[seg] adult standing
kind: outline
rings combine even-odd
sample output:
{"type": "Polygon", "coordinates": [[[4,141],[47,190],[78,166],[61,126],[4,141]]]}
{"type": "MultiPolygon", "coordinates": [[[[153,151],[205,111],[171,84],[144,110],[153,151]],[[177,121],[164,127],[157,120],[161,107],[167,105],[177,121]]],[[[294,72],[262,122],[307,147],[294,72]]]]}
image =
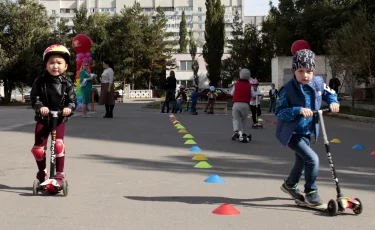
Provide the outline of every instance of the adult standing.
{"type": "Polygon", "coordinates": [[[80,74],[80,83],[82,95],[82,117],[86,117],[84,118],[91,117],[87,115],[87,107],[90,102],[91,104],[92,79],[93,80],[94,79],[96,75],[94,74],[89,75],[89,66],[88,62],[83,62],[81,66],[80,74]]]}
{"type": "Polygon", "coordinates": [[[112,62],[108,60],[103,61],[103,66],[104,70],[101,76],[101,90],[100,94],[99,105],[105,105],[106,112],[103,118],[113,118],[113,112],[115,103],[114,82],[114,66],[112,62]]]}
{"type": "Polygon", "coordinates": [[[339,94],[339,87],[341,84],[340,80],[335,76],[334,76],[330,79],[329,83],[329,87],[334,90],[335,90],[336,94],[339,94]]]}
{"type": "Polygon", "coordinates": [[[172,108],[174,108],[176,103],[175,95],[176,93],[177,82],[175,77],[175,73],[174,71],[170,71],[170,75],[166,80],[165,87],[166,93],[166,97],[161,110],[161,113],[165,113],[165,105],[167,108],[167,113],[169,113],[170,107],[169,108],[169,103],[171,102],[173,103],[172,108]]]}

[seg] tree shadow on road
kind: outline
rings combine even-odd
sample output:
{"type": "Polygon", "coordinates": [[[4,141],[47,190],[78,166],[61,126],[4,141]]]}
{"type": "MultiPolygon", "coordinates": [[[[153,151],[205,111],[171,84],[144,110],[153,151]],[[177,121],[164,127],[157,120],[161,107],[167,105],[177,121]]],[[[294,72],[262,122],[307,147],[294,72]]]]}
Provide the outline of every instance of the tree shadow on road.
{"type": "Polygon", "coordinates": [[[32,187],[12,187],[2,184],[0,184],[0,192],[19,193],[18,194],[24,193],[22,192],[26,191],[32,191],[32,187]]]}
{"type": "Polygon", "coordinates": [[[293,200],[287,198],[273,197],[265,197],[246,199],[242,199],[223,197],[201,196],[156,196],[152,197],[138,196],[124,196],[124,198],[131,200],[149,202],[164,202],[181,203],[197,205],[204,204],[215,204],[220,205],[224,203],[230,204],[236,207],[269,209],[276,210],[288,211],[293,212],[309,212],[318,215],[324,216],[328,216],[327,212],[310,209],[305,207],[298,207],[297,205],[289,204],[265,204],[261,202],[284,201],[288,201],[292,204],[293,200]]]}
{"type": "MultiPolygon", "coordinates": [[[[158,161],[150,159],[131,158],[123,157],[116,157],[107,155],[95,154],[90,154],[82,156],[72,156],[72,158],[76,158],[100,161],[107,164],[113,164],[136,170],[149,171],[155,171],[170,172],[184,174],[196,174],[208,176],[208,174],[217,174],[224,178],[244,178],[265,180],[267,179],[280,180],[280,185],[287,174],[285,169],[290,163],[276,159],[277,164],[265,158],[254,158],[253,160],[251,154],[246,158],[238,158],[234,159],[229,157],[219,158],[209,158],[207,162],[212,165],[212,168],[204,169],[194,168],[194,165],[198,163],[198,161],[193,161],[190,157],[177,155],[168,156],[166,161],[158,161]]],[[[371,174],[366,175],[362,174],[354,169],[339,173],[341,177],[346,178],[341,180],[341,186],[345,195],[345,188],[368,190],[375,190],[375,186],[372,182],[373,178],[371,174]]],[[[322,171],[321,169],[317,184],[331,186],[333,193],[335,190],[333,179],[329,170],[322,171]]],[[[301,187],[304,183],[304,179],[302,176],[301,181],[301,187]]]]}
{"type": "MultiPolygon", "coordinates": [[[[167,114],[157,114],[158,111],[151,112],[131,105],[116,105],[116,113],[114,119],[102,119],[100,112],[90,119],[75,117],[68,122],[66,136],[66,144],[70,150],[75,148],[74,153],[68,158],[74,158],[76,153],[81,158],[98,160],[111,164],[117,164],[137,170],[166,171],[177,173],[191,172],[195,162],[190,161],[195,153],[189,152],[190,145],[184,145],[183,134],[179,133],[170,121],[167,114]],[[182,147],[187,149],[180,155],[169,156],[166,161],[146,160],[136,156],[142,152],[143,146],[162,147],[169,151],[181,151],[182,147]],[[108,154],[90,154],[90,142],[100,141],[102,145],[108,146],[108,154]],[[72,145],[74,139],[79,139],[79,144],[72,145]],[[138,149],[132,148],[132,144],[138,144],[138,149]],[[110,147],[114,142],[118,149],[110,147]],[[79,154],[85,151],[89,154],[79,154]]],[[[265,122],[263,130],[251,130],[253,137],[252,143],[245,144],[231,141],[230,137],[232,133],[232,117],[223,115],[215,116],[206,115],[190,116],[186,114],[176,114],[177,118],[187,129],[209,160],[214,169],[193,171],[199,173],[216,172],[220,175],[237,177],[252,177],[276,179],[285,179],[293,165],[294,155],[290,149],[281,145],[275,138],[275,125],[265,122]],[[209,156],[211,151],[213,157],[209,156]]],[[[326,123],[327,130],[330,138],[341,138],[342,144],[331,145],[332,156],[338,173],[339,182],[350,188],[375,191],[373,180],[375,176],[374,162],[375,158],[369,154],[375,147],[372,135],[367,135],[375,130],[375,126],[370,124],[362,124],[327,118],[326,123]],[[357,151],[350,148],[356,143],[361,143],[366,147],[366,151],[357,151]]],[[[332,178],[324,148],[324,144],[321,140],[313,146],[320,157],[320,169],[318,182],[331,185],[334,191],[332,178]]],[[[34,132],[34,126],[26,126],[15,129],[9,132],[25,132],[30,134],[34,132]]],[[[269,116],[263,119],[275,120],[275,116],[269,116]]]]}

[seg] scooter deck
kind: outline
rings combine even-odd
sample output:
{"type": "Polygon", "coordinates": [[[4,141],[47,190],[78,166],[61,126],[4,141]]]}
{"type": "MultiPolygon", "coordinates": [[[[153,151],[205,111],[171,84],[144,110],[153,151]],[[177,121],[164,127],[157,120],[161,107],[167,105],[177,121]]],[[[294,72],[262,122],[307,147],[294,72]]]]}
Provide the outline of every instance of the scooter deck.
{"type": "Polygon", "coordinates": [[[324,203],[321,205],[316,206],[312,205],[309,204],[303,201],[297,200],[295,200],[296,204],[299,206],[310,208],[318,210],[325,211],[327,210],[327,205],[328,204],[324,203]]]}

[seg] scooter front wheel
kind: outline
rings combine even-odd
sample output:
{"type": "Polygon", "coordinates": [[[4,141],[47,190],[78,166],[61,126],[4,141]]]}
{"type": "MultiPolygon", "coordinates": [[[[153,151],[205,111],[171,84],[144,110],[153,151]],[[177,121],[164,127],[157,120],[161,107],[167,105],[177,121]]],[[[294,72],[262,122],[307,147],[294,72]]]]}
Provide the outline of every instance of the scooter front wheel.
{"type": "Polygon", "coordinates": [[[359,201],[361,200],[357,198],[353,198],[360,204],[354,209],[353,208],[353,212],[357,215],[361,214],[363,210],[363,206],[361,201],[359,201]]]}
{"type": "Polygon", "coordinates": [[[37,180],[34,180],[33,187],[33,195],[37,195],[39,191],[39,188],[40,184],[39,180],[35,179],[37,180]]]}

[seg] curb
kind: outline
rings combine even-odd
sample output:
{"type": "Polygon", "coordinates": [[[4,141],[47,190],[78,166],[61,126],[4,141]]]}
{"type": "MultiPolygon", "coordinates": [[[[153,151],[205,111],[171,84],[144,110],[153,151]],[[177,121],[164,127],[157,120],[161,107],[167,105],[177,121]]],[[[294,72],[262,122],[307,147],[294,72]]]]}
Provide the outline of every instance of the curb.
{"type": "Polygon", "coordinates": [[[340,119],[344,119],[348,120],[361,122],[368,123],[375,123],[375,118],[371,117],[358,116],[345,114],[333,113],[327,113],[326,116],[339,118],[340,119]]]}

